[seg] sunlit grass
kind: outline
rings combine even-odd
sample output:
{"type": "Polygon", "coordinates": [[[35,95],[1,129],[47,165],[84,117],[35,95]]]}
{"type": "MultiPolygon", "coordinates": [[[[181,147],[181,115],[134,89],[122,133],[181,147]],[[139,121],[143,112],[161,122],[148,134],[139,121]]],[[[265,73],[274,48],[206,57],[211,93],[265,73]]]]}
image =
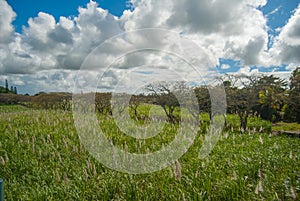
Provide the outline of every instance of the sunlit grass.
{"type": "Polygon", "coordinates": [[[277,130],[282,131],[280,130],[289,131],[299,131],[300,133],[300,124],[294,122],[294,123],[279,122],[277,123],[274,125],[273,124],[272,130],[277,130]]]}
{"type": "MultiPolygon", "coordinates": [[[[30,110],[18,107],[0,107],[0,176],[5,182],[5,200],[144,200],[280,200],[287,200],[300,199],[300,139],[281,136],[271,136],[267,134],[254,132],[252,129],[243,133],[237,132],[225,131],[220,140],[207,159],[201,160],[198,157],[204,135],[197,135],[193,145],[177,164],[156,173],[139,175],[131,175],[110,170],[99,163],[89,154],[80,142],[73,121],[71,112],[39,110],[30,110]]],[[[103,119],[103,124],[106,135],[122,148],[125,142],[131,152],[146,152],[147,148],[152,151],[160,148],[162,143],[169,143],[173,138],[175,134],[167,134],[177,130],[168,124],[163,133],[152,139],[146,140],[140,148],[138,141],[120,132],[113,124],[112,119],[103,119]]],[[[210,122],[206,115],[202,115],[200,119],[202,126],[210,122]]],[[[227,122],[236,125],[235,116],[228,116],[227,122]]]]}

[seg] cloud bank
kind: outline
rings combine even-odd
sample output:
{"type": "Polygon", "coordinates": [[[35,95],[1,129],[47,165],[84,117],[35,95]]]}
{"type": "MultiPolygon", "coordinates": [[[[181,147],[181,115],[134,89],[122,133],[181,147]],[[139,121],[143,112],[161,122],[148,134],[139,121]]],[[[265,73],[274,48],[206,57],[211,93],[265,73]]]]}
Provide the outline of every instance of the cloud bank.
{"type": "MultiPolygon", "coordinates": [[[[36,17],[28,19],[28,27],[23,27],[22,33],[15,32],[12,22],[17,15],[6,1],[0,0],[0,75],[18,74],[17,78],[35,76],[47,72],[55,72],[59,74],[57,82],[72,82],[73,76],[67,76],[74,70],[78,70],[88,54],[98,46],[108,39],[118,34],[145,28],[161,28],[177,32],[178,36],[190,39],[203,49],[215,66],[219,65],[220,58],[240,61],[243,66],[253,66],[268,67],[286,65],[291,66],[300,65],[300,4],[284,27],[279,30],[278,36],[274,37],[268,35],[267,16],[262,13],[261,8],[267,4],[267,0],[247,0],[243,1],[237,0],[212,0],[191,1],[187,0],[177,1],[145,0],[131,0],[133,10],[125,10],[122,16],[118,17],[99,7],[97,3],[92,1],[83,8],[78,8],[78,15],[74,17],[61,16],[57,22],[51,14],[40,12],[36,17]],[[269,42],[273,45],[268,47],[269,42]]],[[[105,59],[116,55],[121,49],[131,45],[132,43],[143,44],[145,36],[137,36],[133,38],[125,38],[119,41],[118,46],[108,46],[101,56],[102,68],[106,66],[105,59]]],[[[153,57],[138,56],[124,57],[120,66],[126,68],[141,64],[154,62],[157,58],[153,57]]],[[[154,34],[146,37],[155,43],[161,42],[159,36],[154,34]]],[[[227,69],[230,67],[223,64],[222,69],[227,69]]],[[[48,76],[48,81],[56,80],[48,76]]],[[[61,87],[64,89],[69,87],[61,87]]]]}

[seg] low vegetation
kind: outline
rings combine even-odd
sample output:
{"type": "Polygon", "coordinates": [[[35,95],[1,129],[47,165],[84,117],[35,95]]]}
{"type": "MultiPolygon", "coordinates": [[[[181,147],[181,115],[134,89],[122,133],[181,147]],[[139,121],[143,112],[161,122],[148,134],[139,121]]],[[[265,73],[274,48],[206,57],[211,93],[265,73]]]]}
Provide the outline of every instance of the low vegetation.
{"type": "MultiPolygon", "coordinates": [[[[168,168],[151,174],[133,175],[117,172],[109,169],[97,162],[86,150],[79,140],[73,122],[71,111],[31,109],[20,106],[0,106],[0,176],[5,182],[5,200],[12,200],[263,200],[295,200],[300,198],[300,139],[281,136],[274,136],[264,131],[258,129],[268,123],[254,117],[249,119],[249,125],[254,126],[241,133],[239,129],[239,117],[235,115],[229,115],[226,120],[230,128],[222,134],[221,139],[208,157],[202,160],[198,158],[201,143],[205,134],[198,134],[192,146],[184,156],[168,168]]],[[[124,145],[124,137],[116,132],[109,132],[115,144],[124,145]]],[[[201,123],[201,129],[205,131],[205,126],[209,121],[209,114],[203,114],[200,119],[201,123]]],[[[125,141],[129,149],[136,150],[136,142],[125,141]]],[[[108,118],[103,122],[105,127],[110,127],[114,123],[108,118]]],[[[152,138],[149,142],[142,149],[152,149],[152,138]]],[[[169,123],[170,130],[165,130],[171,137],[173,124],[169,123]]],[[[154,145],[160,147],[159,142],[154,145]]]]}
{"type": "MultiPolygon", "coordinates": [[[[241,78],[229,76],[223,81],[227,98],[227,116],[223,115],[223,111],[218,111],[225,124],[221,138],[208,157],[200,160],[199,153],[204,139],[208,131],[213,114],[208,87],[200,86],[192,89],[198,99],[186,107],[182,108],[171,90],[190,90],[184,82],[175,83],[175,89],[170,89],[167,83],[146,86],[147,93],[132,95],[128,105],[120,103],[113,104],[112,93],[91,93],[75,94],[78,98],[78,104],[71,104],[72,94],[66,93],[38,93],[33,96],[17,94],[17,89],[13,87],[9,91],[7,81],[5,88],[0,88],[0,177],[5,181],[5,200],[12,200],[296,200],[300,198],[300,142],[298,138],[281,135],[275,135],[273,131],[299,131],[300,113],[300,70],[298,67],[292,74],[289,85],[281,79],[271,76],[241,78]],[[181,118],[181,112],[196,107],[200,106],[200,110],[190,115],[199,120],[200,126],[196,138],[186,154],[167,168],[151,174],[131,175],[111,170],[94,159],[80,141],[74,123],[72,107],[96,112],[100,126],[106,137],[116,146],[132,153],[147,153],[159,150],[165,145],[172,142],[179,129],[181,118]],[[129,116],[136,124],[143,125],[150,122],[149,111],[159,119],[166,117],[165,125],[159,134],[149,139],[136,139],[121,132],[116,124],[113,113],[122,114],[125,109],[129,109],[129,116]],[[86,106],[91,97],[95,97],[95,105],[86,106]],[[154,107],[163,109],[159,112],[149,108],[154,107]]],[[[221,100],[218,104],[224,104],[221,100]]]]}
{"type": "Polygon", "coordinates": [[[278,122],[274,124],[273,123],[272,130],[279,131],[296,131],[300,132],[300,124],[294,122],[294,123],[278,122]]]}

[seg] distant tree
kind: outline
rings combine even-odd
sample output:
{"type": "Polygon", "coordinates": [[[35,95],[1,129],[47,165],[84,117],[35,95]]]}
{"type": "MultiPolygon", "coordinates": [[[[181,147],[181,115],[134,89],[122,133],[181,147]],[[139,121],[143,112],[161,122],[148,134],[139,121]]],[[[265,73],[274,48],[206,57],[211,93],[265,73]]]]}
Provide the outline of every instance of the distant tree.
{"type": "Polygon", "coordinates": [[[242,89],[236,88],[232,88],[231,87],[230,92],[226,92],[232,96],[228,98],[229,105],[231,106],[231,111],[238,114],[240,121],[240,128],[244,130],[246,130],[248,121],[248,118],[251,113],[252,99],[251,100],[252,94],[251,88],[240,88],[242,89]]]}
{"type": "Polygon", "coordinates": [[[268,120],[274,122],[274,121],[278,121],[282,119],[281,111],[284,106],[287,96],[286,92],[286,88],[287,84],[286,81],[272,75],[268,76],[265,76],[261,77],[255,82],[254,82],[252,87],[254,88],[258,96],[257,97],[256,105],[252,106],[254,107],[254,111],[258,112],[262,119],[268,120]]]}
{"type": "Polygon", "coordinates": [[[5,86],[6,92],[7,94],[9,90],[7,78],[5,81],[5,86]]]}
{"type": "MultiPolygon", "coordinates": [[[[205,112],[203,113],[208,113],[211,118],[211,103],[210,98],[209,91],[206,86],[202,86],[194,89],[198,102],[199,108],[199,113],[205,112]]],[[[199,115],[198,113],[197,115],[199,115]]]]}
{"type": "Polygon", "coordinates": [[[70,98],[71,100],[71,95],[67,93],[39,93],[39,94],[32,97],[32,102],[34,107],[46,109],[56,109],[69,110],[71,109],[70,98]]]}
{"type": "Polygon", "coordinates": [[[249,116],[251,115],[252,111],[252,106],[254,105],[255,101],[256,93],[253,87],[252,88],[253,83],[257,80],[257,77],[245,76],[239,76],[227,75],[224,79],[223,83],[225,90],[227,98],[227,112],[232,114],[236,114],[239,116],[240,124],[240,129],[242,130],[246,130],[249,116]]]}
{"type": "Polygon", "coordinates": [[[15,85],[13,92],[15,93],[13,94],[17,94],[17,89],[15,85]]]}
{"type": "Polygon", "coordinates": [[[13,92],[14,92],[14,89],[12,85],[10,91],[13,92]]]}
{"type": "MultiPolygon", "coordinates": [[[[112,94],[110,93],[96,93],[95,98],[95,106],[97,110],[100,114],[112,114],[112,107],[111,102],[112,94]]],[[[83,96],[85,95],[80,94],[83,96]]]]}
{"type": "Polygon", "coordinates": [[[284,116],[285,120],[290,121],[295,121],[299,123],[300,123],[300,67],[297,67],[293,72],[290,78],[290,86],[289,95],[287,103],[287,108],[284,116]]]}
{"type": "Polygon", "coordinates": [[[138,108],[141,104],[143,100],[143,96],[142,95],[138,96],[137,95],[133,95],[130,100],[129,104],[129,108],[133,111],[134,116],[137,120],[139,118],[138,113],[138,108]]]}
{"type": "Polygon", "coordinates": [[[175,123],[179,121],[179,120],[174,114],[175,109],[180,106],[180,105],[176,97],[172,92],[172,88],[174,88],[174,83],[163,82],[159,82],[159,83],[150,84],[146,86],[146,90],[154,97],[154,99],[153,103],[162,107],[167,117],[170,122],[175,123]]]}

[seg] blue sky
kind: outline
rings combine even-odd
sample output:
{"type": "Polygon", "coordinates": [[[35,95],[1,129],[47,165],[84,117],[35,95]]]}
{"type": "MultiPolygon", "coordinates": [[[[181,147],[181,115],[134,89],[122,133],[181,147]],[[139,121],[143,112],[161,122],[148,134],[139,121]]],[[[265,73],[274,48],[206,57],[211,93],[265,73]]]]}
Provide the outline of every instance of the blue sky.
{"type": "MultiPolygon", "coordinates": [[[[12,7],[17,14],[15,21],[13,23],[17,31],[20,32],[22,31],[22,26],[28,26],[27,22],[30,17],[36,17],[39,12],[43,12],[48,13],[54,16],[58,20],[60,16],[74,16],[78,15],[78,7],[84,7],[90,1],[88,0],[33,0],[6,0],[12,7]]],[[[105,9],[109,10],[110,13],[117,16],[121,16],[124,10],[129,9],[129,5],[126,0],[97,0],[99,6],[105,9]]]]}
{"type": "Polygon", "coordinates": [[[295,0],[271,0],[273,1],[268,1],[268,3],[262,8],[261,9],[265,15],[268,15],[269,14],[268,20],[268,24],[273,30],[276,28],[281,27],[285,25],[288,19],[289,19],[293,12],[297,7],[299,3],[299,1],[295,0]]]}
{"type": "MultiPolygon", "coordinates": [[[[220,73],[246,74],[265,73],[272,73],[286,79],[291,71],[300,65],[300,0],[246,0],[242,1],[230,0],[225,1],[221,0],[212,1],[204,0],[195,1],[185,0],[178,1],[142,0],[64,0],[29,0],[25,1],[13,0],[0,0],[0,81],[8,79],[10,84],[18,87],[19,92],[32,94],[42,91],[71,91],[77,72],[87,55],[95,48],[108,39],[118,34],[145,28],[161,28],[177,32],[181,35],[194,41],[199,47],[203,48],[220,73]]],[[[132,57],[131,65],[140,64],[142,58],[132,57]]],[[[118,71],[111,72],[112,79],[117,78],[118,71]]],[[[107,57],[112,54],[107,52],[107,57]]]]}
{"type": "MultiPolygon", "coordinates": [[[[268,25],[270,29],[268,32],[271,36],[277,36],[279,33],[276,29],[284,26],[290,18],[294,11],[297,7],[300,1],[296,0],[270,0],[266,5],[260,9],[267,18],[267,25],[268,25]]],[[[220,59],[220,65],[218,68],[221,72],[226,73],[238,71],[242,66],[239,61],[230,60],[226,59],[220,59]],[[231,66],[231,68],[229,69],[221,69],[221,64],[227,64],[231,66]]],[[[283,65],[279,66],[274,66],[271,68],[261,68],[260,71],[263,72],[272,72],[276,67],[276,71],[285,71],[285,69],[286,65],[283,65]]],[[[253,69],[258,69],[256,68],[258,67],[254,66],[250,68],[253,69]]]]}
{"type": "MultiPolygon", "coordinates": [[[[36,17],[39,12],[43,12],[48,13],[52,15],[58,20],[60,16],[74,16],[78,15],[78,7],[84,7],[90,0],[67,0],[63,1],[59,0],[41,0],[43,1],[31,0],[22,1],[16,0],[7,0],[17,14],[15,21],[13,23],[17,31],[20,32],[22,31],[22,26],[28,26],[27,22],[30,17],[36,17]]],[[[273,0],[267,2],[266,6],[262,7],[261,9],[265,15],[271,14],[268,18],[268,25],[272,28],[271,32],[276,35],[275,29],[284,26],[291,15],[293,11],[297,6],[300,2],[297,0],[273,0]]],[[[126,0],[97,0],[96,2],[103,8],[109,10],[110,13],[117,16],[121,16],[124,10],[130,9],[130,3],[126,0]]]]}

